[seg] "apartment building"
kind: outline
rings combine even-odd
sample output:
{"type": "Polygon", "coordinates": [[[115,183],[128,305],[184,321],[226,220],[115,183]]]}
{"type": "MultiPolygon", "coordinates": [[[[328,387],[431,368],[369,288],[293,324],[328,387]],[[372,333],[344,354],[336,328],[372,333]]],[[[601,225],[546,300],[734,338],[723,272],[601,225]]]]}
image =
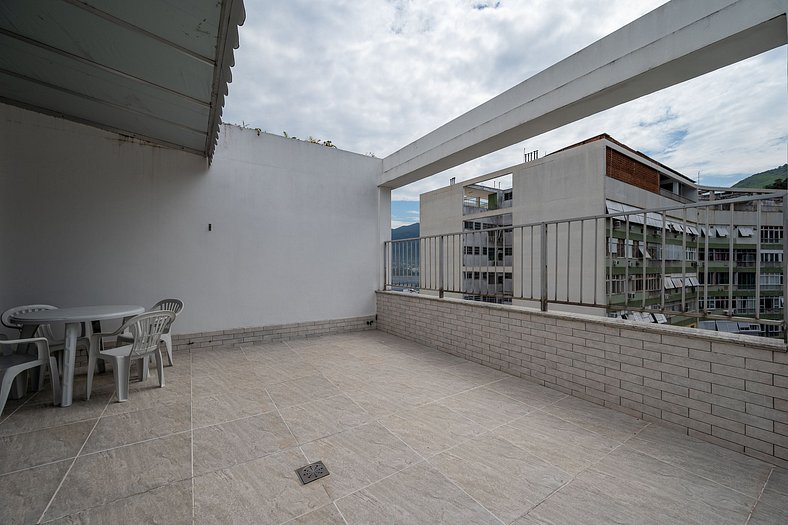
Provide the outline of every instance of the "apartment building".
{"type": "Polygon", "coordinates": [[[753,193],[701,187],[678,172],[604,134],[536,159],[420,195],[421,235],[430,238],[451,234],[441,244],[442,263],[437,261],[437,250],[428,249],[421,263],[423,294],[433,289],[427,276],[441,274],[441,292],[465,299],[534,306],[543,289],[559,310],[591,312],[641,321],[676,324],[745,333],[778,334],[768,325],[743,321],[737,317],[777,318],[782,316],[783,221],[781,205],[774,200],[741,203],[741,196],[753,193]],[[542,244],[540,224],[547,222],[545,233],[551,242],[542,244]],[[547,269],[538,268],[544,259],[547,269]]]}

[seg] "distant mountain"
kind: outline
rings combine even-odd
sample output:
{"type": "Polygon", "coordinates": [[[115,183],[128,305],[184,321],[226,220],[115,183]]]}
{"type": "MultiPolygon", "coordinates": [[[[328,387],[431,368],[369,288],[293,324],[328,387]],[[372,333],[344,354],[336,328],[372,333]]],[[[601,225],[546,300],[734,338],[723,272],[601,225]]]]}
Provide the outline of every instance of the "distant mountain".
{"type": "Polygon", "coordinates": [[[754,174],[738,182],[731,187],[736,188],[743,188],[762,189],[767,187],[767,185],[772,184],[778,179],[784,179],[788,177],[788,164],[785,164],[776,168],[762,172],[754,174]]]}
{"type": "Polygon", "coordinates": [[[405,225],[398,228],[392,229],[391,234],[392,241],[393,240],[416,238],[420,236],[420,223],[415,223],[410,225],[405,225]]]}

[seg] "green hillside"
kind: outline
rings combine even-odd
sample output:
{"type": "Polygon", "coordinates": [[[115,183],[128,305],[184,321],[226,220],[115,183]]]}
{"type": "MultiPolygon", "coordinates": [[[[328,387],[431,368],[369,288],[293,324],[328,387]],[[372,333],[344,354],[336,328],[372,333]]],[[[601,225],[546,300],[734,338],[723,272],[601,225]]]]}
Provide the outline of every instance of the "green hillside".
{"type": "Polygon", "coordinates": [[[773,183],[778,179],[784,179],[788,177],[788,164],[785,164],[776,168],[752,175],[738,182],[731,187],[736,188],[748,188],[759,189],[766,188],[766,186],[773,183]]]}

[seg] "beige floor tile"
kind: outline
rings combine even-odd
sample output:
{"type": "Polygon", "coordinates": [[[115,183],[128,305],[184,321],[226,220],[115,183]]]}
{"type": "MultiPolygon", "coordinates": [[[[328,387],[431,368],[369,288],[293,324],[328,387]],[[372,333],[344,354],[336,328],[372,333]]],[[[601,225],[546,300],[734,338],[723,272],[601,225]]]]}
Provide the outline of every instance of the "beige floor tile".
{"type": "Polygon", "coordinates": [[[487,388],[515,399],[536,408],[540,408],[549,405],[567,397],[564,393],[538,385],[521,378],[513,377],[507,377],[493,383],[486,385],[487,388]]]}
{"type": "Polygon", "coordinates": [[[97,506],[105,505],[116,500],[143,493],[167,484],[187,479],[191,476],[191,436],[187,433],[78,457],[46,514],[45,520],[50,520],[97,506]]]}
{"type": "Polygon", "coordinates": [[[387,525],[392,524],[501,524],[497,519],[469,496],[430,466],[420,463],[368,487],[338,500],[336,504],[349,524],[387,525]]]}
{"type": "Polygon", "coordinates": [[[287,522],[287,525],[346,525],[346,523],[334,504],[332,503],[313,511],[287,522]]]}
{"type": "Polygon", "coordinates": [[[84,524],[163,523],[175,525],[186,525],[192,523],[192,488],[191,479],[170,483],[143,493],[116,500],[101,506],[91,508],[48,522],[47,525],[61,525],[84,524]]]}
{"type": "Polygon", "coordinates": [[[262,457],[297,445],[296,441],[278,413],[276,411],[194,430],[194,474],[198,475],[262,457]]]}
{"type": "Polygon", "coordinates": [[[425,457],[431,456],[485,432],[485,428],[442,405],[432,404],[407,410],[380,420],[382,424],[420,454],[425,457]]]}
{"type": "Polygon", "coordinates": [[[7,525],[25,524],[36,523],[46,507],[66,472],[71,464],[72,460],[67,460],[41,466],[6,475],[0,476],[0,523],[7,525]]]}
{"type": "Polygon", "coordinates": [[[772,469],[771,465],[761,461],[717,446],[702,440],[696,439],[660,425],[651,424],[636,436],[627,441],[626,445],[643,453],[647,454],[743,493],[757,497],[772,469]]]}
{"type": "Polygon", "coordinates": [[[371,416],[344,394],[287,408],[281,409],[282,417],[292,431],[299,443],[304,443],[361,425],[369,421],[371,416]]]}
{"type": "Polygon", "coordinates": [[[486,435],[479,438],[471,440],[440,454],[429,460],[431,464],[504,522],[508,523],[538,504],[559,487],[571,480],[571,475],[560,469],[530,454],[506,440],[492,435],[486,435]]]}
{"type": "Polygon", "coordinates": [[[276,408],[266,391],[264,385],[258,384],[246,384],[235,387],[219,383],[215,383],[205,380],[199,394],[195,392],[192,398],[192,423],[195,428],[210,425],[267,412],[276,408]]]}
{"type": "Polygon", "coordinates": [[[534,410],[534,408],[494,391],[482,387],[457,394],[437,402],[446,406],[488,429],[492,429],[521,417],[534,410]]]}
{"type": "Polygon", "coordinates": [[[299,450],[294,448],[253,461],[194,477],[195,523],[202,524],[230,523],[241,524],[280,523],[318,509],[330,503],[329,497],[321,486],[314,482],[303,486],[294,471],[307,463],[299,450]]]}
{"type": "Polygon", "coordinates": [[[185,431],[190,428],[190,408],[188,404],[172,404],[109,416],[102,417],[84,447],[83,454],[104,450],[185,431]]]}
{"type": "Polygon", "coordinates": [[[75,399],[72,405],[66,408],[52,405],[50,397],[45,403],[27,403],[0,424],[0,436],[6,436],[51,427],[55,427],[86,420],[98,418],[106,407],[112,393],[107,392],[95,395],[88,401],[75,399]]]}
{"type": "Polygon", "coordinates": [[[531,512],[533,518],[551,524],[622,523],[655,524],[741,524],[745,523],[755,499],[638,452],[622,447],[615,451],[600,463],[583,473],[531,512]]]}
{"type": "Polygon", "coordinates": [[[618,441],[593,432],[540,411],[535,411],[499,429],[495,433],[536,456],[570,473],[575,474],[601,459],[619,445],[618,441]]]}
{"type": "Polygon", "coordinates": [[[374,422],[306,444],[301,447],[310,462],[323,461],[331,475],[315,482],[322,484],[331,498],[336,499],[377,481],[421,460],[419,456],[381,425],[374,422]]]}
{"type": "Polygon", "coordinates": [[[267,389],[272,399],[280,409],[325,398],[339,394],[341,392],[333,384],[321,375],[314,375],[269,386],[267,389]]]}
{"type": "Polygon", "coordinates": [[[635,435],[648,424],[647,422],[575,397],[567,397],[543,408],[544,411],[588,429],[603,435],[623,442],[635,435]]]}
{"type": "Polygon", "coordinates": [[[60,460],[76,456],[95,424],[97,420],[87,420],[85,421],[8,436],[0,437],[0,474],[60,460]]]}

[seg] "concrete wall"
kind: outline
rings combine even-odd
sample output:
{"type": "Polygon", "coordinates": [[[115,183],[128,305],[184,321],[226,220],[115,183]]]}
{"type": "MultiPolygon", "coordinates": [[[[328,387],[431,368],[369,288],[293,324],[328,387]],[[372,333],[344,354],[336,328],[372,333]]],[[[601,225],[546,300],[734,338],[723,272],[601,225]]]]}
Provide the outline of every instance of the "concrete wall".
{"type": "Polygon", "coordinates": [[[385,331],[643,419],[674,425],[689,434],[788,468],[788,356],[783,342],[751,337],[564,313],[543,313],[536,310],[449,299],[441,299],[394,292],[378,292],[378,329],[385,331]]]}
{"type": "Polygon", "coordinates": [[[39,302],[62,306],[92,304],[151,304],[167,295],[182,298],[187,306],[173,330],[179,334],[360,317],[374,314],[380,255],[379,194],[376,184],[382,160],[224,124],[212,164],[194,155],[144,144],[111,133],[5,105],[0,105],[0,250],[0,310],[19,304],[39,302]]]}

